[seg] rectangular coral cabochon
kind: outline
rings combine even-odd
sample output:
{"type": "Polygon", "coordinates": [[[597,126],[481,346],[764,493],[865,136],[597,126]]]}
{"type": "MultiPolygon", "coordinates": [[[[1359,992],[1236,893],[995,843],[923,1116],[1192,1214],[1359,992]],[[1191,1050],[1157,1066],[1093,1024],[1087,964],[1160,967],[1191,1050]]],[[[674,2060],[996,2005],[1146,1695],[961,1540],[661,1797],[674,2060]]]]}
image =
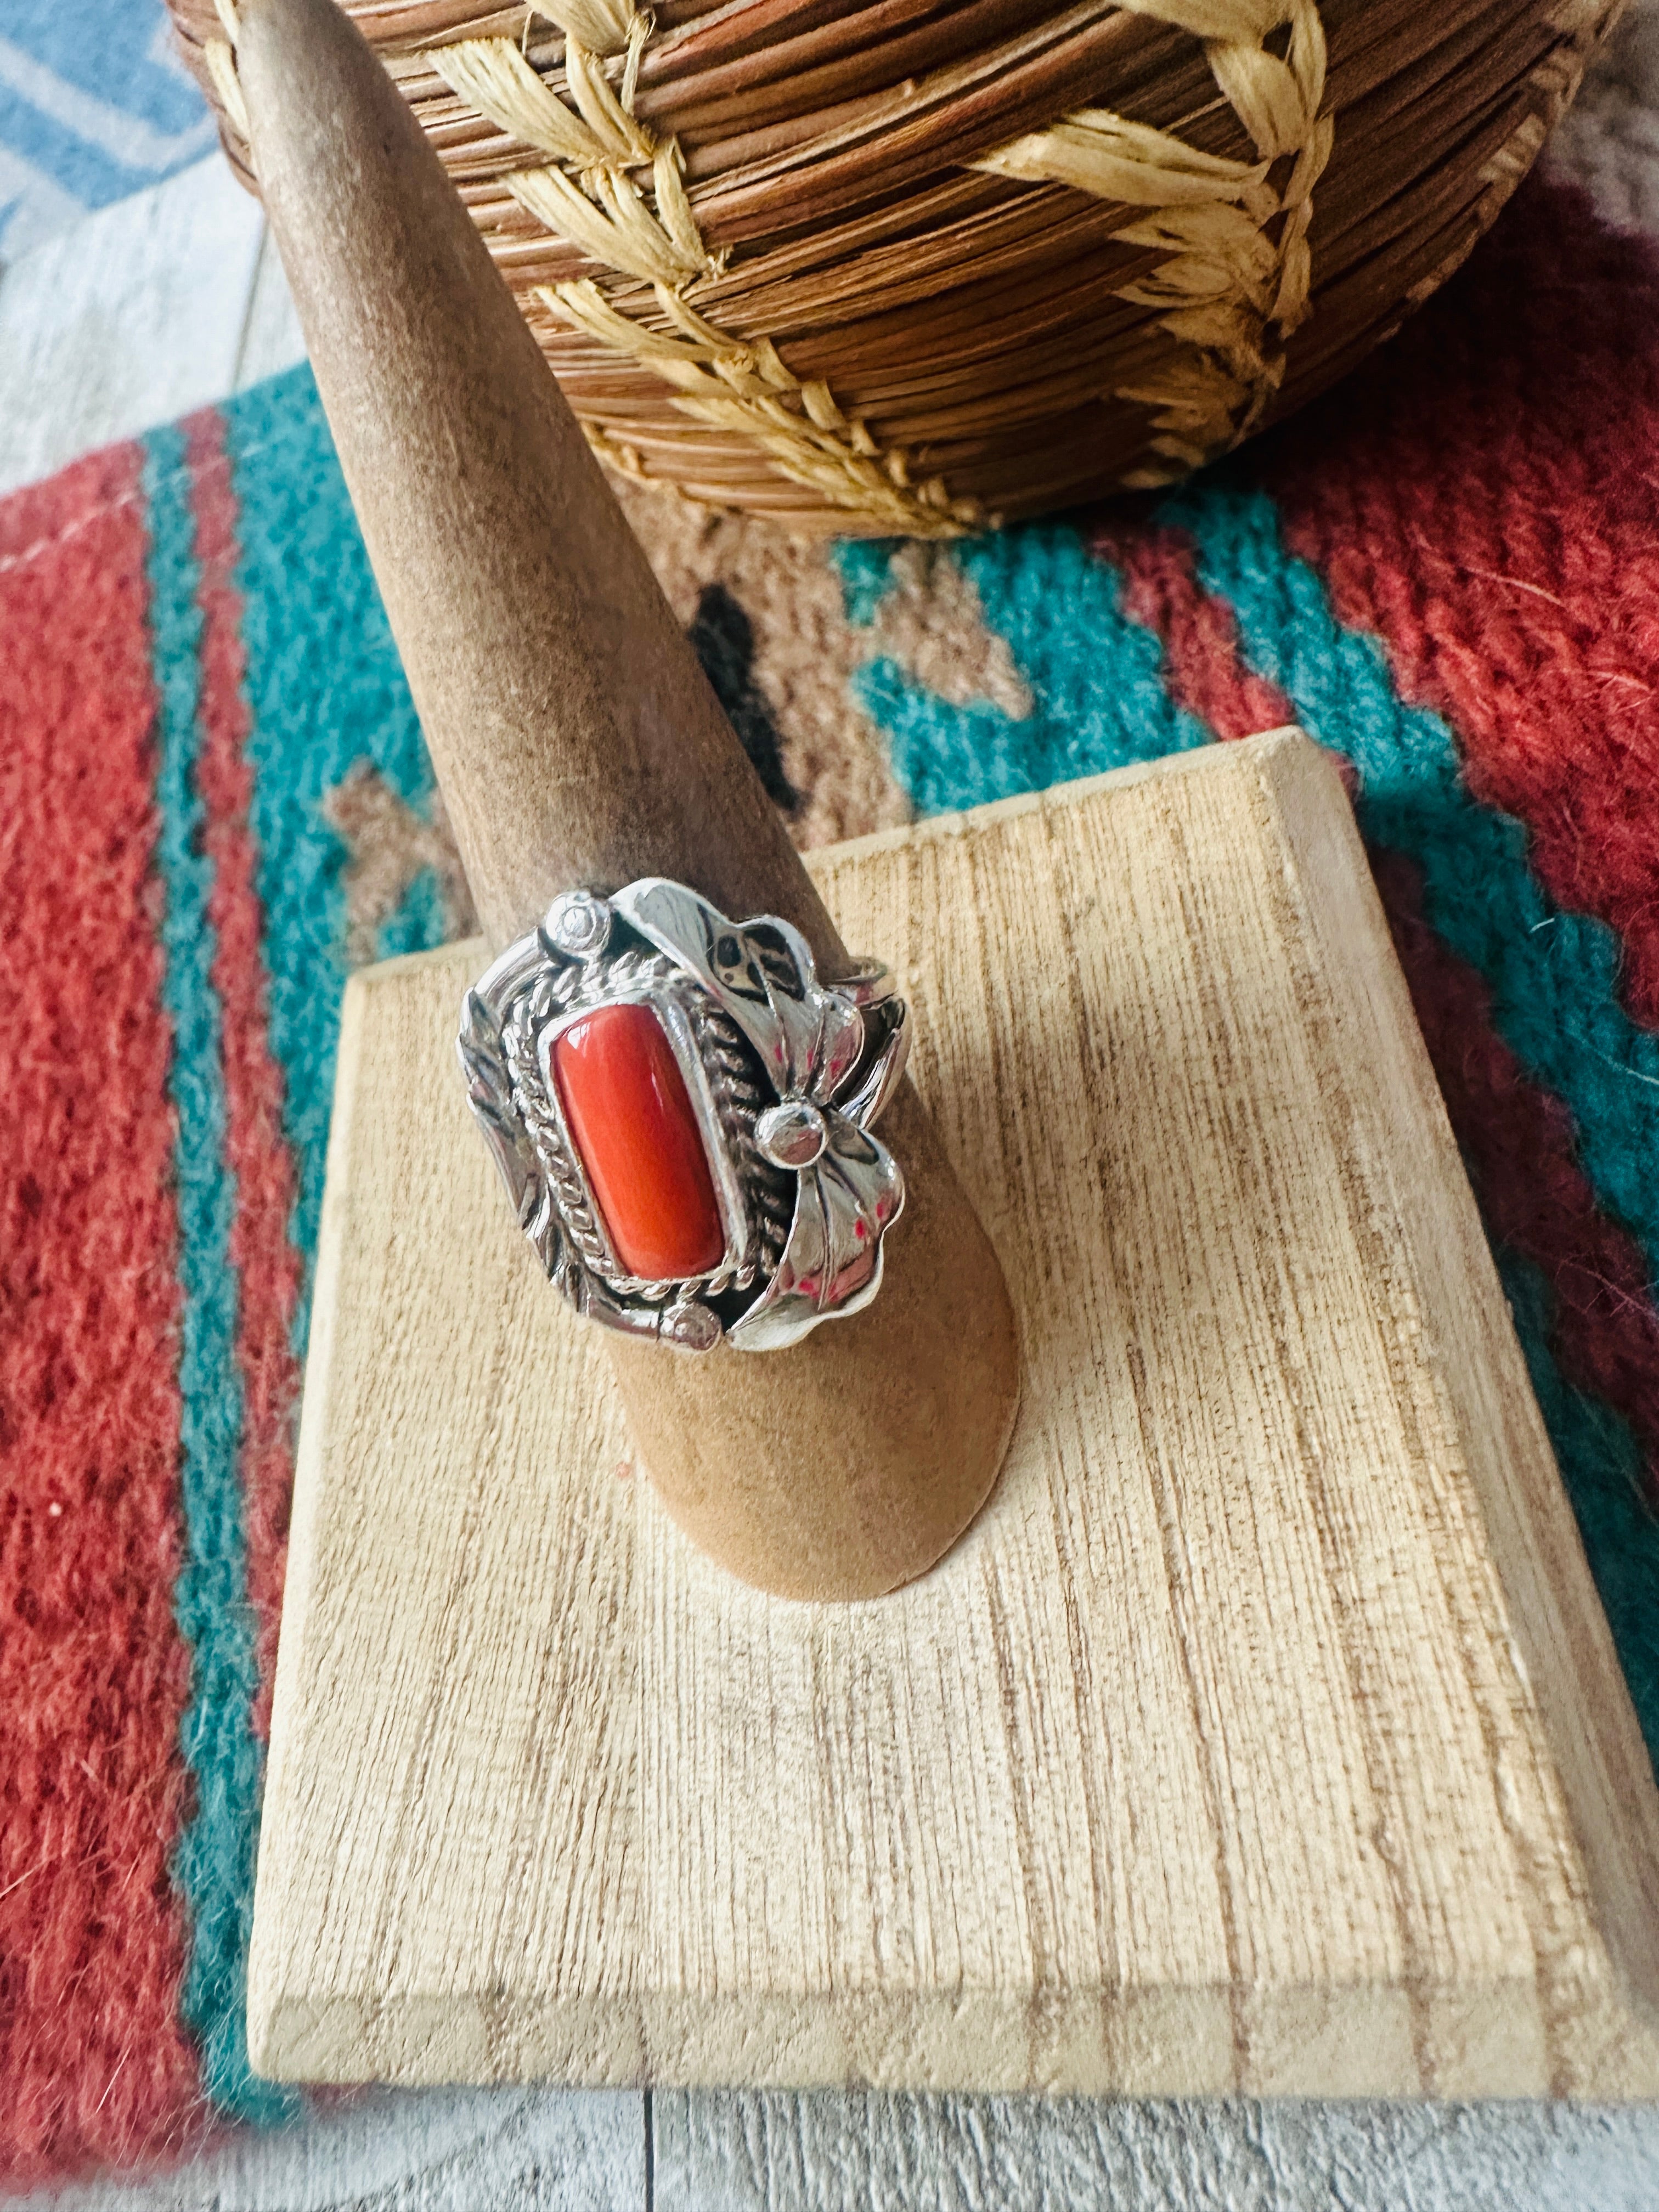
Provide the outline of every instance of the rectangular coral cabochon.
{"type": "Polygon", "coordinates": [[[598,1007],[568,1024],[554,1041],[550,1060],[567,1123],[615,1252],[626,1273],[648,1281],[682,1280],[713,1271],[724,1255],[725,1238],[718,1200],[696,1112],[668,1036],[648,1005],[633,1003],[598,1007]]]}
{"type": "MultiPolygon", "coordinates": [[[[915,1010],[916,1085],[997,1247],[1019,1316],[1023,1406],[1004,1472],[977,1522],[936,1569],[890,1597],[840,1607],[767,1599],[696,1554],[661,1508],[623,1428],[603,1339],[553,1295],[503,1201],[453,1070],[454,1009],[478,945],[368,971],[349,987],[262,1836],[248,2000],[255,2063],[287,2079],[716,2083],[1141,2094],[1650,2095],[1659,2092],[1659,1796],[1347,804],[1328,762],[1284,732],[811,856],[844,941],[895,965],[915,1010]],[[417,1238],[407,1234],[409,1189],[431,1193],[417,1238]]],[[[633,1112],[660,1048],[635,1020],[592,1091],[595,1128],[633,1112]]]]}

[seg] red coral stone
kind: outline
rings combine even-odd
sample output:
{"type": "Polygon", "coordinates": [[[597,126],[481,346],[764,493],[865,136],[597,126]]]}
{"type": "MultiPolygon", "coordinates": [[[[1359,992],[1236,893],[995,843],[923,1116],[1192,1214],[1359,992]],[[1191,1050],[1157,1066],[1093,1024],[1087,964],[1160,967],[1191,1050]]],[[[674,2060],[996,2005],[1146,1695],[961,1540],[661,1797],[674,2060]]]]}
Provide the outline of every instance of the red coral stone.
{"type": "Polygon", "coordinates": [[[712,1271],[724,1256],[725,1239],[714,1187],[696,1118],[669,1038],[649,1006],[632,1004],[601,1007],[571,1024],[553,1042],[552,1066],[566,1120],[617,1261],[630,1275],[649,1280],[680,1279],[712,1271]]]}

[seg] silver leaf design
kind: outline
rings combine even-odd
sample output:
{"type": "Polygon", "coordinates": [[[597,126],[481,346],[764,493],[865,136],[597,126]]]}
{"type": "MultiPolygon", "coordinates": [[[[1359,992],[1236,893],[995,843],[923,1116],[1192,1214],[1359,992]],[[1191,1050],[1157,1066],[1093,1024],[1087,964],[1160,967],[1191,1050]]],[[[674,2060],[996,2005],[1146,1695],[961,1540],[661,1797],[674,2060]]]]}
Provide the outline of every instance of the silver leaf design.
{"type": "Polygon", "coordinates": [[[816,1164],[800,1171],[793,1220],[782,1255],[763,1293],[727,1334],[734,1347],[758,1352],[793,1343],[827,1316],[854,1314],[870,1303],[881,1285],[884,1234],[902,1212],[905,1194],[902,1170],[887,1148],[838,1109],[823,1108],[828,1133],[825,1149],[816,1164]]]}

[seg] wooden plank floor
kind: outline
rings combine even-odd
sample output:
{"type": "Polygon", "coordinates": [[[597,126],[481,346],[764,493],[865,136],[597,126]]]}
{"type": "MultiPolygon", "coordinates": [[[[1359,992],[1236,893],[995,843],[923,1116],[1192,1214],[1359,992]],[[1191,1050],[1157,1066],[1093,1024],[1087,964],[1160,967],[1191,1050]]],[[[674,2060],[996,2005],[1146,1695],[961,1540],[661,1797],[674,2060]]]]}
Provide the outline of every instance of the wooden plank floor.
{"type": "Polygon", "coordinates": [[[304,359],[304,345],[261,210],[216,156],[158,186],[102,210],[0,270],[0,494],[54,472],[81,453],[147,430],[233,394],[304,359]]]}

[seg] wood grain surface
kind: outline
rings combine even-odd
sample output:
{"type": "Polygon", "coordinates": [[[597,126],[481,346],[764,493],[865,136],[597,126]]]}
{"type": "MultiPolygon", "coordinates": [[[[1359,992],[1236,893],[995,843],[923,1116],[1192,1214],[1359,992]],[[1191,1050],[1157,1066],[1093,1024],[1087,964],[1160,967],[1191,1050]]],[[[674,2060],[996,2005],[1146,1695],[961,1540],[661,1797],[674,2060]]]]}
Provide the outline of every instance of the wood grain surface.
{"type": "Polygon", "coordinates": [[[1636,2095],[1659,2092],[1654,1930],[1659,1801],[1340,787],[1306,740],[1282,732],[815,855],[816,876],[841,928],[896,963],[917,1006],[917,1083],[1000,1252],[1021,1316],[1026,1386],[1014,1447],[987,1511],[940,1568],[898,1595],[855,1607],[787,1603],[744,1589],[691,1550],[641,1479],[599,1348],[538,1281],[467,1121],[449,1037],[476,946],[386,965],[347,994],[249,1974],[253,2060],[276,2076],[1261,2093],[1636,2095]]]}
{"type": "MultiPolygon", "coordinates": [[[[1510,2100],[1453,2104],[1396,2100],[1194,2100],[704,2091],[658,2094],[650,2100],[653,2154],[650,2212],[1650,2212],[1659,2199],[1659,2152],[1649,2110],[1510,2100]]],[[[213,2203],[198,2212],[244,2212],[244,2207],[213,2203]]],[[[479,2197],[477,2212],[498,2212],[497,2202],[479,2197]]],[[[475,2212],[469,2202],[442,2212],[475,2212]]]]}

